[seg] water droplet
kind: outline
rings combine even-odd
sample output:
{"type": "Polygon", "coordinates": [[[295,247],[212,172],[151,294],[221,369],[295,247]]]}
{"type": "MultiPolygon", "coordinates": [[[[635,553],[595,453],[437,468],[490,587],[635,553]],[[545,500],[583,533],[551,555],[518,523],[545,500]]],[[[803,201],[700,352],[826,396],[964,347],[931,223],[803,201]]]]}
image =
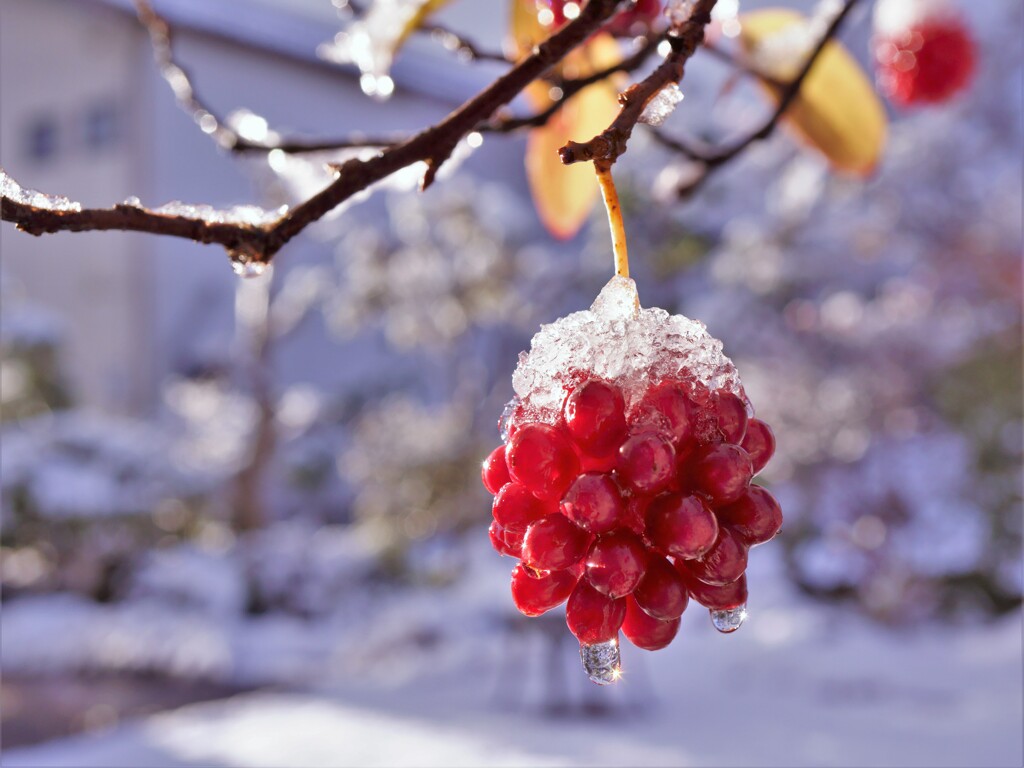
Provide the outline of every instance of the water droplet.
{"type": "Polygon", "coordinates": [[[735,608],[722,610],[710,610],[710,615],[712,623],[718,632],[727,633],[731,633],[737,630],[743,624],[748,615],[745,604],[735,608]]]}
{"type": "Polygon", "coordinates": [[[509,438],[509,423],[516,409],[521,402],[519,396],[514,396],[505,406],[498,423],[500,437],[503,443],[507,443],[509,438]]]}
{"type": "Polygon", "coordinates": [[[256,259],[250,254],[239,252],[230,252],[232,268],[235,274],[244,278],[260,277],[266,271],[267,263],[256,259]]]}
{"type": "Polygon", "coordinates": [[[608,641],[591,645],[580,645],[580,654],[583,666],[590,680],[599,685],[608,685],[614,683],[621,677],[621,663],[619,645],[616,638],[608,641]]]}

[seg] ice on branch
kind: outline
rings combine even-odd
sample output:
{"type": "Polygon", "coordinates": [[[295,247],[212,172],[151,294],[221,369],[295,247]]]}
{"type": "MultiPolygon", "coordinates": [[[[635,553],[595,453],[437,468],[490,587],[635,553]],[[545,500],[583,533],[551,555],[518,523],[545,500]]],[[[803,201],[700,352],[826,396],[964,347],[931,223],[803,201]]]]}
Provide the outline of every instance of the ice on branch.
{"type": "Polygon", "coordinates": [[[389,74],[395,54],[407,35],[410,26],[426,4],[426,0],[376,0],[364,17],[336,35],[334,41],[318,47],[317,53],[320,58],[340,64],[354,64],[361,72],[360,85],[365,94],[383,100],[390,97],[394,89],[394,83],[389,74]]]}
{"type": "Polygon", "coordinates": [[[676,83],[672,83],[663,88],[650,100],[639,118],[640,122],[655,126],[661,126],[668,117],[683,100],[684,95],[676,83]]]}
{"type": "Polygon", "coordinates": [[[696,0],[669,0],[665,8],[665,13],[672,27],[677,27],[689,21],[693,13],[696,6],[696,0]]]}
{"type": "Polygon", "coordinates": [[[34,190],[23,187],[0,167],[0,197],[35,208],[55,211],[78,212],[82,210],[82,204],[60,195],[50,195],[34,190]]]}
{"type": "Polygon", "coordinates": [[[154,213],[167,216],[176,216],[191,219],[197,219],[209,223],[260,227],[272,225],[288,212],[288,205],[269,211],[254,205],[240,205],[225,209],[219,209],[206,204],[189,204],[178,201],[172,201],[154,209],[154,213]]]}
{"type": "Polygon", "coordinates": [[[722,343],[708,333],[704,324],[680,315],[672,315],[660,308],[640,308],[635,283],[628,278],[614,277],[604,288],[589,310],[574,313],[542,327],[532,340],[530,353],[522,353],[512,381],[515,391],[533,417],[551,423],[556,420],[572,377],[579,372],[609,380],[620,386],[629,407],[637,401],[652,383],[681,376],[684,371],[693,382],[714,391],[723,389],[735,393],[742,391],[740,381],[732,362],[722,353],[722,343]]]}

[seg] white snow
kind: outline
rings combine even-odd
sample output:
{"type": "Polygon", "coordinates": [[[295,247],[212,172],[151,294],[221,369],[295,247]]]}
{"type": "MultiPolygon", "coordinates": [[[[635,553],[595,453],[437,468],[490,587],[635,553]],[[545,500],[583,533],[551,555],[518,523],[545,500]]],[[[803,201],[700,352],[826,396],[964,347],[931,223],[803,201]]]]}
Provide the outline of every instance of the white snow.
{"type": "Polygon", "coordinates": [[[50,195],[23,187],[0,167],[0,197],[4,197],[19,203],[29,205],[36,208],[65,212],[78,212],[82,210],[81,203],[73,201],[61,195],[50,195]]]}
{"type": "Polygon", "coordinates": [[[678,105],[683,101],[684,95],[677,84],[673,83],[662,88],[646,106],[640,117],[640,122],[655,126],[661,126],[678,105]]]}
{"type": "MultiPolygon", "coordinates": [[[[846,611],[808,602],[789,587],[770,548],[753,552],[751,617],[739,632],[725,637],[713,630],[705,611],[694,605],[687,611],[678,641],[653,655],[623,646],[625,676],[616,686],[597,688],[584,679],[575,650],[566,643],[559,672],[570,675],[566,691],[574,701],[605,701],[612,709],[603,717],[545,714],[532,695],[552,673],[537,644],[498,638],[473,621],[506,595],[505,563],[492,558],[459,590],[422,592],[414,603],[396,604],[379,630],[356,630],[363,657],[316,657],[314,636],[345,631],[337,626],[301,632],[296,625],[274,639],[269,625],[250,633],[250,649],[276,647],[277,664],[300,664],[306,687],[286,692],[257,692],[147,717],[106,732],[5,752],[4,766],[456,766],[461,765],[696,766],[898,766],[1021,765],[1021,623],[1018,615],[987,625],[888,630],[846,611]],[[439,646],[414,653],[385,641],[432,620],[447,632],[439,646]],[[397,663],[406,673],[387,674],[397,663]]],[[[188,623],[175,616],[176,635],[171,622],[156,622],[147,630],[157,645],[188,659],[175,642],[188,637],[188,623]]],[[[71,635],[64,620],[75,611],[65,604],[42,639],[71,635]]],[[[4,613],[5,652],[20,640],[17,618],[4,613]]],[[[218,643],[210,642],[208,664],[217,660],[218,643]]],[[[114,640],[125,624],[109,624],[114,640]]],[[[146,624],[147,615],[139,613],[132,624],[146,624]]]]}
{"type": "Polygon", "coordinates": [[[530,353],[522,353],[513,378],[513,387],[533,418],[554,423],[566,394],[564,385],[577,370],[615,382],[622,389],[628,407],[637,401],[651,384],[687,373],[692,380],[707,387],[709,391],[725,390],[740,392],[740,381],[731,361],[722,352],[722,344],[708,333],[704,324],[681,315],[672,315],[660,308],[640,309],[635,283],[627,278],[613,277],[603,289],[589,310],[573,313],[541,328],[532,339],[530,353]]]}

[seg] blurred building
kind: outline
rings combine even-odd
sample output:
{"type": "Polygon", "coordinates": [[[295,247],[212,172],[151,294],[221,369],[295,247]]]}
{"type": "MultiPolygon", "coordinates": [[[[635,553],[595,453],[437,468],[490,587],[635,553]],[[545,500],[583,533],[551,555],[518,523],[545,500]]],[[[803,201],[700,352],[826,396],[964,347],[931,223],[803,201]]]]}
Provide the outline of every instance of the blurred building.
{"type": "MultiPolygon", "coordinates": [[[[146,34],[135,19],[130,0],[6,0],[0,7],[0,164],[24,186],[68,196],[88,206],[107,206],[134,195],[152,207],[172,200],[226,206],[243,203],[271,204],[253,181],[266,176],[262,158],[242,160],[226,156],[177,108],[170,90],[157,73],[146,34]]],[[[159,400],[158,384],[169,372],[187,373],[230,357],[236,280],[221,249],[167,238],[123,233],[63,234],[32,239],[6,225],[0,229],[5,298],[13,303],[19,294],[59,315],[65,330],[64,367],[79,403],[127,413],[150,412],[159,400]]],[[[316,45],[332,38],[341,25],[330,2],[253,0],[156,0],[154,7],[174,25],[176,51],[203,98],[222,114],[244,107],[266,117],[272,127],[310,135],[342,136],[355,130],[373,134],[412,131],[442,116],[494,75],[494,66],[461,67],[451,53],[427,38],[412,41],[395,66],[396,95],[388,102],[371,101],[360,92],[356,73],[316,60],[316,45]]],[[[491,41],[499,39],[499,19],[480,4],[458,3],[452,10],[455,24],[491,41]]],[[[499,152],[474,165],[474,171],[523,183],[518,152],[499,152]]],[[[297,354],[287,362],[299,379],[331,378],[321,355],[297,354]]],[[[306,236],[288,248],[280,267],[323,256],[325,246],[306,236]]],[[[385,352],[372,343],[361,357],[370,363],[385,352]]]]}

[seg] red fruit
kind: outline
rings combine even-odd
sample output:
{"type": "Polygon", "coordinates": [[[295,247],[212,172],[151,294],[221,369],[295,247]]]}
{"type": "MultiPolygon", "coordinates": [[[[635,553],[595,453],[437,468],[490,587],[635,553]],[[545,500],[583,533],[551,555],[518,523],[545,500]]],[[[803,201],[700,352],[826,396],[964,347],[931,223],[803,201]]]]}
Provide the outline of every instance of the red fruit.
{"type": "Polygon", "coordinates": [[[512,479],[526,487],[538,498],[556,501],[562,497],[578,473],[579,467],[577,458],[567,439],[556,429],[546,424],[538,423],[529,423],[521,426],[510,440],[506,454],[507,463],[512,479]]]}
{"type": "Polygon", "coordinates": [[[517,558],[521,557],[521,552],[522,538],[513,536],[509,537],[508,532],[496,521],[492,521],[489,530],[489,535],[492,546],[499,554],[511,556],[517,558]]]}
{"type": "Polygon", "coordinates": [[[554,571],[536,574],[520,564],[512,570],[511,587],[513,601],[519,611],[527,616],[538,616],[564,602],[573,590],[578,578],[568,571],[554,571]]]}
{"type": "Polygon", "coordinates": [[[732,583],[722,586],[715,586],[706,584],[688,575],[685,567],[681,563],[677,565],[687,584],[688,590],[692,598],[702,605],[713,610],[726,610],[739,607],[746,604],[748,596],[746,578],[745,574],[732,583]]]}
{"type": "Polygon", "coordinates": [[[570,520],[585,530],[598,534],[605,533],[619,526],[623,515],[624,504],[617,485],[608,475],[592,474],[579,475],[563,497],[560,507],[562,513],[570,520]]]}
{"type": "Polygon", "coordinates": [[[647,557],[643,543],[632,533],[621,530],[599,537],[592,545],[586,559],[586,578],[595,589],[609,597],[616,598],[630,594],[637,586],[644,575],[647,557]]]}
{"type": "Polygon", "coordinates": [[[644,611],[632,597],[627,597],[626,602],[626,612],[622,627],[623,634],[637,647],[646,650],[652,651],[661,649],[669,645],[676,635],[680,625],[679,617],[667,621],[654,618],[644,611]]]}
{"type": "Polygon", "coordinates": [[[764,422],[756,418],[752,418],[748,421],[746,434],[742,441],[741,446],[750,456],[754,475],[758,474],[767,464],[775,452],[776,441],[772,429],[764,422]]]}
{"type": "Polygon", "coordinates": [[[573,439],[586,453],[603,458],[614,452],[626,432],[625,407],[622,394],[615,386],[598,379],[590,379],[573,390],[564,403],[563,412],[566,428],[573,439]]]}
{"type": "Polygon", "coordinates": [[[707,584],[720,586],[733,582],[743,574],[747,566],[747,547],[737,534],[724,527],[720,527],[718,539],[713,547],[700,559],[685,561],[685,566],[694,577],[707,584]]]}
{"type": "Polygon", "coordinates": [[[718,524],[714,514],[704,499],[696,495],[683,496],[678,494],[668,494],[655,499],[648,508],[646,518],[646,535],[656,549],[664,553],[683,559],[693,559],[701,556],[713,546],[718,536],[718,524]]]}
{"type": "Polygon", "coordinates": [[[636,602],[647,614],[656,619],[667,621],[679,618],[685,610],[689,599],[685,583],[680,575],[668,560],[661,556],[653,555],[649,559],[644,576],[632,595],[636,602]]]}
{"type": "Polygon", "coordinates": [[[523,540],[522,557],[524,563],[541,570],[561,570],[571,566],[583,558],[589,547],[591,537],[560,514],[555,513],[547,516],[531,524],[527,529],[523,540]]]}
{"type": "Polygon", "coordinates": [[[675,473],[675,452],[671,443],[662,435],[652,432],[645,432],[631,437],[619,447],[618,473],[620,478],[632,491],[642,494],[652,495],[668,487],[675,473]]]}
{"type": "Polygon", "coordinates": [[[591,645],[607,641],[615,638],[624,620],[626,612],[626,598],[613,599],[602,594],[593,588],[585,579],[581,579],[569,596],[566,611],[566,618],[569,629],[582,645],[591,645]]]}
{"type": "Polygon", "coordinates": [[[737,396],[728,392],[719,392],[713,401],[716,409],[719,431],[728,443],[738,444],[743,440],[748,424],[748,418],[744,402],[737,396]]]}
{"type": "Polygon", "coordinates": [[[963,23],[955,17],[943,16],[910,27],[896,34],[880,36],[874,40],[873,44],[877,65],[877,78],[880,89],[893,103],[904,106],[945,101],[967,86],[975,70],[975,46],[963,23]]]}
{"type": "Polygon", "coordinates": [[[730,527],[749,547],[766,542],[775,536],[781,528],[783,520],[782,512],[779,504],[768,491],[758,485],[751,485],[743,495],[735,502],[718,510],[718,515],[722,524],[730,527]]]}
{"type": "Polygon", "coordinates": [[[555,511],[553,504],[541,501],[522,485],[511,481],[501,488],[492,505],[492,513],[495,520],[507,531],[523,532],[529,524],[555,511]]]}
{"type": "Polygon", "coordinates": [[[481,475],[484,486],[492,495],[496,495],[504,485],[511,481],[505,459],[505,446],[503,445],[494,449],[484,461],[482,465],[481,475]]]}
{"type": "Polygon", "coordinates": [[[605,29],[613,35],[624,37],[642,34],[656,21],[661,13],[661,0],[637,0],[632,6],[628,6],[616,15],[605,25],[605,29]]]}
{"type": "Polygon", "coordinates": [[[564,11],[566,3],[574,0],[538,0],[538,9],[542,23],[549,23],[555,30],[566,24],[567,18],[564,11]],[[543,8],[547,10],[551,13],[551,21],[547,20],[542,12],[543,8]]]}
{"type": "Polygon", "coordinates": [[[651,390],[643,397],[631,419],[634,425],[647,424],[664,433],[677,448],[690,438],[692,433],[690,410],[693,406],[686,394],[686,390],[679,384],[665,383],[651,390]]]}
{"type": "Polygon", "coordinates": [[[646,523],[646,512],[651,500],[649,497],[641,496],[635,496],[627,499],[623,520],[623,527],[627,528],[637,535],[641,537],[645,535],[646,523]]]}
{"type": "Polygon", "coordinates": [[[696,462],[693,469],[693,481],[696,488],[711,497],[716,505],[728,504],[739,498],[750,483],[753,473],[750,457],[743,449],[736,445],[725,443],[706,447],[695,455],[696,462]]]}

